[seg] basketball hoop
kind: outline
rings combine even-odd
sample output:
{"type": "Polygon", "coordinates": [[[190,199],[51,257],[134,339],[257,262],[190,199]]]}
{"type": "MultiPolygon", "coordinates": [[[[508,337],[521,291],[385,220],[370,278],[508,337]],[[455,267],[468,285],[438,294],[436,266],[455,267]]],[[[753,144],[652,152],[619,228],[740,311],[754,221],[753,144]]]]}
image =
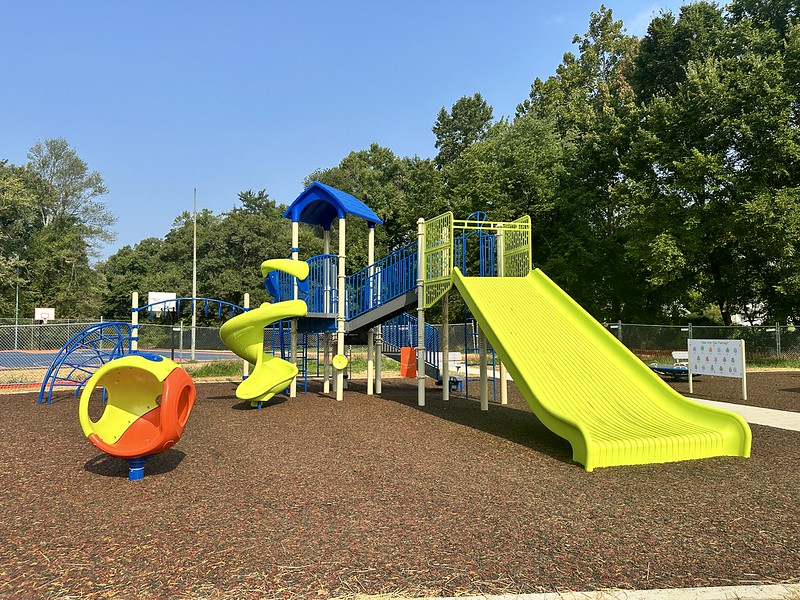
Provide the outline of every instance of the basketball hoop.
{"type": "Polygon", "coordinates": [[[34,312],[34,319],[37,320],[42,321],[42,324],[47,324],[49,320],[55,320],[55,308],[51,308],[37,307],[34,312]]]}

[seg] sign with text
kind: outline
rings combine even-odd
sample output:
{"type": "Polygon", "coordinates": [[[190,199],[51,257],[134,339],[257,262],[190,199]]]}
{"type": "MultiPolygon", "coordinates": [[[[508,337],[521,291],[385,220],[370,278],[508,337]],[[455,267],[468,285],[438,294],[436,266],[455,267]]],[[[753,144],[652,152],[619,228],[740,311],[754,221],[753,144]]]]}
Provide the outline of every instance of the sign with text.
{"type": "Polygon", "coordinates": [[[691,339],[688,348],[689,353],[688,357],[689,367],[694,375],[710,375],[724,377],[741,378],[744,372],[743,340],[735,340],[691,339]]]}
{"type": "Polygon", "coordinates": [[[697,339],[688,339],[689,392],[693,394],[693,375],[703,375],[736,378],[742,379],[742,398],[747,400],[745,360],[745,347],[744,340],[697,339]]]}

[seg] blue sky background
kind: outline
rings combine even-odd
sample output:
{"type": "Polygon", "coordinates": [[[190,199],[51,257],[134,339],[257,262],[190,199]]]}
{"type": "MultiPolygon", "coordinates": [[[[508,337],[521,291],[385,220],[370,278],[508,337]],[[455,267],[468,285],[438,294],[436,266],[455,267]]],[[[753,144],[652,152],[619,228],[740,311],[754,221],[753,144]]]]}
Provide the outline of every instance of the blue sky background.
{"type": "MultiPolygon", "coordinates": [[[[234,207],[239,191],[264,189],[277,201],[287,205],[301,192],[303,179],[315,169],[336,166],[350,151],[366,149],[373,141],[390,148],[399,156],[433,157],[436,151],[431,130],[440,107],[450,108],[460,97],[478,92],[493,106],[495,118],[513,115],[516,105],[527,97],[533,79],[551,76],[565,52],[574,50],[572,36],[586,32],[590,12],[598,10],[601,2],[524,0],[490,2],[469,0],[381,2],[374,0],[333,2],[207,1],[136,2],[0,0],[0,158],[19,165],[27,163],[27,152],[35,142],[63,136],[90,167],[100,173],[110,191],[105,200],[117,219],[117,242],[100,249],[101,259],[148,236],[163,237],[180,211],[192,209],[194,187],[199,207],[219,213],[234,207]]],[[[630,33],[643,36],[652,17],[664,9],[678,13],[683,0],[606,0],[617,19],[622,19],[630,33]]]]}

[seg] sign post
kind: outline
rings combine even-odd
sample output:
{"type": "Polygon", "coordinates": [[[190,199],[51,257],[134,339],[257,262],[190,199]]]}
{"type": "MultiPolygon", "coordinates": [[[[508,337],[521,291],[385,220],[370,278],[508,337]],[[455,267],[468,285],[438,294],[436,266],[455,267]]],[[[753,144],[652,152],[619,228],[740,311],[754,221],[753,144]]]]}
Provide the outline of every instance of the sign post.
{"type": "Polygon", "coordinates": [[[738,340],[688,339],[689,393],[693,393],[693,374],[735,378],[742,379],[742,399],[747,400],[746,381],[745,348],[745,340],[738,340]]]}

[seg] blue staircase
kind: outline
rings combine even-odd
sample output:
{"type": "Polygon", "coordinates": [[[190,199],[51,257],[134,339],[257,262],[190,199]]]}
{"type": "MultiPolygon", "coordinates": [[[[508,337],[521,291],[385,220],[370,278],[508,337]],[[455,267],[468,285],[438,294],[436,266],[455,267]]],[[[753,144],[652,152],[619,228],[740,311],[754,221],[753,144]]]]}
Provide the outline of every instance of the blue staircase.
{"type": "MultiPolygon", "coordinates": [[[[350,333],[364,331],[400,313],[416,302],[417,254],[417,243],[410,243],[369,266],[346,277],[345,284],[345,332],[350,333]]],[[[325,254],[308,259],[310,270],[306,282],[300,282],[287,273],[274,271],[269,274],[265,286],[276,302],[293,299],[296,284],[299,298],[305,300],[308,306],[308,314],[303,323],[303,331],[335,331],[335,319],[338,309],[338,287],[336,279],[338,271],[338,259],[337,255],[325,254]]]]}

